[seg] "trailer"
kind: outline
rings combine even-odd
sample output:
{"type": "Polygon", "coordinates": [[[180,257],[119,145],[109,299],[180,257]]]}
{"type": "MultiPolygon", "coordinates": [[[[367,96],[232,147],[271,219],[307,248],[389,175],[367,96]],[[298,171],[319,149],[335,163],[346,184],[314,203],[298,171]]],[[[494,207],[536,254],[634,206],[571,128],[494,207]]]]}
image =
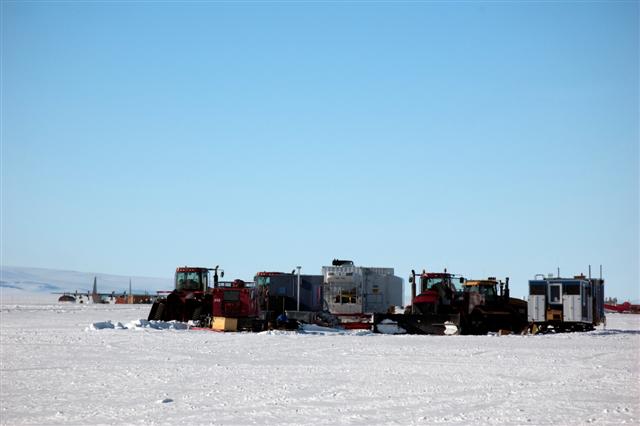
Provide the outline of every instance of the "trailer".
{"type": "Polygon", "coordinates": [[[322,266],[323,284],[322,291],[323,309],[340,318],[341,325],[346,328],[371,328],[371,314],[387,312],[394,307],[402,305],[403,291],[403,279],[394,275],[394,268],[354,266],[353,261],[334,259],[331,266],[322,266]]]}
{"type": "Polygon", "coordinates": [[[542,332],[583,331],[593,330],[595,326],[605,321],[604,302],[604,279],[587,277],[581,274],[570,278],[566,278],[538,275],[529,281],[528,314],[530,329],[533,333],[542,332]]]}

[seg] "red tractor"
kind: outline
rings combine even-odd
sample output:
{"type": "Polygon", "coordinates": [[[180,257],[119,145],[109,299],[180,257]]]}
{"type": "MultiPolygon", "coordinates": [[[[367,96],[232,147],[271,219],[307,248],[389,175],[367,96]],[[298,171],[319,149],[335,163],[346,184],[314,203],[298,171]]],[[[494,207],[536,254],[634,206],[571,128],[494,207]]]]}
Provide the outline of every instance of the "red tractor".
{"type": "MultiPolygon", "coordinates": [[[[153,305],[148,317],[149,320],[178,321],[186,322],[190,320],[197,321],[203,324],[212,316],[213,298],[213,290],[219,285],[218,266],[214,268],[194,267],[183,266],[176,269],[174,284],[174,290],[170,292],[157,292],[166,297],[159,297],[153,305]],[[209,271],[213,271],[213,289],[209,286],[209,271]]],[[[224,271],[220,270],[220,277],[224,277],[224,271]]]]}
{"type": "Polygon", "coordinates": [[[394,330],[411,334],[434,334],[439,335],[460,333],[461,325],[460,302],[460,292],[456,290],[455,281],[463,283],[465,278],[449,273],[445,269],[444,273],[423,271],[418,277],[413,269],[410,279],[412,292],[412,303],[406,309],[404,314],[374,314],[374,331],[384,332],[388,325],[394,324],[394,330]]]}

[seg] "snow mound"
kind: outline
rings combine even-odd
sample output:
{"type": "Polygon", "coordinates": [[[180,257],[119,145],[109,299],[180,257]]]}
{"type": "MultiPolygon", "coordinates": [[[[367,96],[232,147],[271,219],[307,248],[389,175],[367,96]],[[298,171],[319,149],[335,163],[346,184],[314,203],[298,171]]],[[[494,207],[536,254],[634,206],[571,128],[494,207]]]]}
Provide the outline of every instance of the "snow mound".
{"type": "Polygon", "coordinates": [[[300,332],[305,334],[320,335],[346,335],[353,336],[372,335],[373,333],[369,330],[348,330],[336,328],[325,327],[313,324],[302,324],[300,332]]]}
{"type": "Polygon", "coordinates": [[[95,322],[90,325],[87,329],[88,330],[93,330],[114,329],[124,329],[125,327],[122,323],[118,322],[114,323],[110,320],[106,321],[100,322],[95,322]]]}
{"type": "Polygon", "coordinates": [[[186,330],[190,327],[188,324],[176,321],[160,321],[139,319],[126,324],[125,327],[129,329],[145,329],[168,330],[186,330]]]}
{"type": "Polygon", "coordinates": [[[142,319],[131,321],[124,325],[120,322],[113,323],[111,320],[92,323],[86,330],[122,329],[127,329],[131,330],[144,329],[169,330],[185,330],[189,328],[188,324],[175,321],[171,321],[167,322],[163,321],[150,321],[142,319]]]}

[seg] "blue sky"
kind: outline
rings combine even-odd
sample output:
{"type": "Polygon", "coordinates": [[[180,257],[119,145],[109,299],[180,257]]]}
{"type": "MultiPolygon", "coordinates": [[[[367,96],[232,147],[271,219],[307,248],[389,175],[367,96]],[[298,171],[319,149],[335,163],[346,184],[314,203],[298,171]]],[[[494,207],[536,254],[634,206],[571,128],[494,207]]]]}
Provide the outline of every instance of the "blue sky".
{"type": "Polygon", "coordinates": [[[317,273],[335,257],[350,258],[360,265],[393,267],[405,279],[411,269],[450,270],[470,277],[511,276],[515,295],[526,295],[526,282],[538,272],[587,273],[587,264],[603,264],[610,297],[639,299],[639,59],[638,2],[371,2],[354,3],[224,2],[3,2],[2,7],[2,264],[146,276],[170,277],[177,265],[224,266],[228,277],[250,278],[256,270],[290,270],[301,264],[305,273],[317,273]]]}

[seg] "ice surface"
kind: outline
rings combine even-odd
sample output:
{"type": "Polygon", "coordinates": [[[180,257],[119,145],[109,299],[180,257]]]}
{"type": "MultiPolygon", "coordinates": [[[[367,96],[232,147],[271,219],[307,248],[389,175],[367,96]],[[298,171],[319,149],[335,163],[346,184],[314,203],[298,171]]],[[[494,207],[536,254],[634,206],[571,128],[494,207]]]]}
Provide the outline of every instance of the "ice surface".
{"type": "Polygon", "coordinates": [[[640,420],[640,316],[609,314],[607,328],[588,333],[528,336],[395,336],[337,330],[310,326],[301,332],[221,333],[183,330],[146,321],[149,305],[15,304],[0,304],[1,359],[0,364],[1,425],[42,424],[243,424],[452,424],[638,424],[640,420]]]}

